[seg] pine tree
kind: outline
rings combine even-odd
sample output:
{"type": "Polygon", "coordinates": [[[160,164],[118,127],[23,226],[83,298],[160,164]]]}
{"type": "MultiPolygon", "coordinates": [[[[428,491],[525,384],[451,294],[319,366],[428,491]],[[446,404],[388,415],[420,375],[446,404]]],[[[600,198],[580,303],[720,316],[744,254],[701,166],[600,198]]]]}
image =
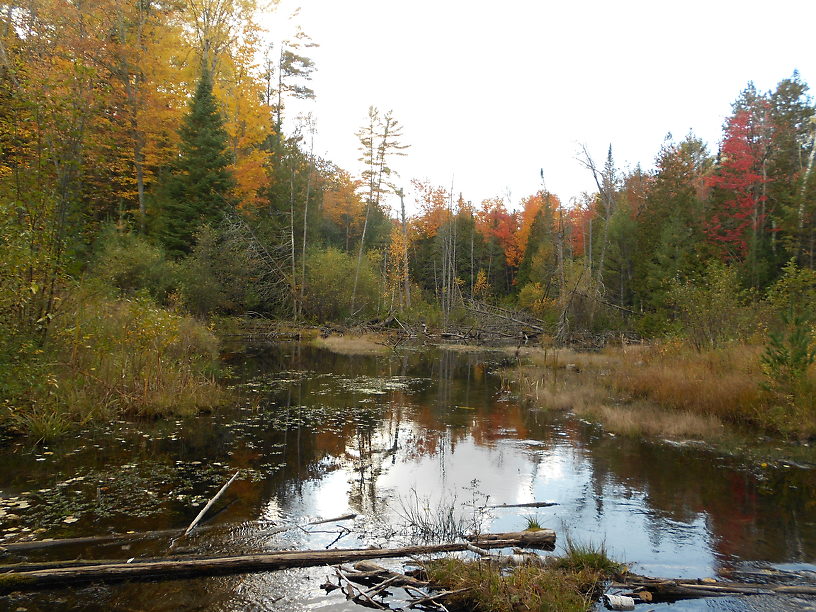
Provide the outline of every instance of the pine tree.
{"type": "Polygon", "coordinates": [[[196,229],[206,223],[218,223],[222,212],[234,205],[232,193],[236,182],[228,167],[232,161],[228,146],[228,139],[213,91],[212,77],[205,67],[190,105],[190,110],[180,130],[179,156],[173,165],[172,173],[165,187],[166,196],[162,205],[160,235],[169,252],[176,254],[189,253],[192,248],[196,229]]]}

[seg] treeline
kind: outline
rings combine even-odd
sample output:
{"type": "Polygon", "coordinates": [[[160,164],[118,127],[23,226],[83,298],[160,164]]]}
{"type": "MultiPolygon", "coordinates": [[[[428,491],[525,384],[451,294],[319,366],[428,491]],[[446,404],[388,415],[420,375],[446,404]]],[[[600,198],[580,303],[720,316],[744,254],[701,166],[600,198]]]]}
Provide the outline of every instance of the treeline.
{"type": "Polygon", "coordinates": [[[167,411],[173,396],[209,384],[215,344],[203,321],[212,316],[254,313],[302,321],[364,322],[399,314],[401,319],[445,327],[468,319],[467,301],[474,298],[527,308],[551,324],[554,338],[566,342],[577,333],[612,329],[648,335],[683,333],[700,347],[750,333],[758,304],[775,304],[765,322],[785,311],[791,324],[811,317],[816,243],[813,105],[797,73],[766,94],[750,86],[736,99],[716,155],[694,136],[664,142],[653,172],[617,168],[611,149],[602,164],[583,151],[582,160],[598,189],[566,205],[544,189],[521,200],[519,211],[501,197],[474,202],[423,181],[400,181],[396,169],[406,147],[398,120],[372,107],[358,134],[362,171],[358,176],[313,153],[314,122],[310,116],[288,116],[292,100],[315,97],[309,80],[316,67],[308,54],[315,44],[301,29],[273,47],[264,42],[255,0],[102,0],[91,3],[31,0],[0,4],[0,358],[0,389],[6,421],[58,419],[56,406],[76,406],[80,419],[101,410],[167,411]],[[142,349],[140,358],[126,352],[106,364],[104,354],[133,340],[142,349]],[[415,200],[416,215],[406,216],[405,201],[415,200]]]}

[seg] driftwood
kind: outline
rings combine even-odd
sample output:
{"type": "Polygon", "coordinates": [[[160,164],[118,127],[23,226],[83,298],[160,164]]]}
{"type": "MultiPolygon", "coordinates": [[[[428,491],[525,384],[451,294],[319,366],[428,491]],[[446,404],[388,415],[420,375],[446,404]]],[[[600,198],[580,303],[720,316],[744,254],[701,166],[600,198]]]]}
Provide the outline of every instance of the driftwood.
{"type": "MultiPolygon", "coordinates": [[[[96,536],[12,542],[0,545],[0,553],[8,553],[25,552],[65,546],[80,546],[95,545],[106,546],[137,541],[167,537],[172,538],[184,535],[185,527],[152,531],[127,533],[115,533],[96,536]]],[[[197,525],[195,531],[200,532],[214,528],[237,527],[245,526],[249,523],[235,523],[216,525],[202,525],[202,522],[207,522],[223,510],[219,509],[197,525]]],[[[355,518],[357,514],[348,514],[337,517],[308,523],[307,526],[349,520],[355,518]]],[[[271,535],[299,528],[298,524],[264,531],[264,535],[271,535]]],[[[256,523],[263,525],[269,524],[263,520],[256,523]]],[[[230,503],[223,507],[229,507],[230,503]]]]}
{"type": "Polygon", "coordinates": [[[357,517],[357,514],[353,513],[349,513],[344,515],[333,518],[314,521],[307,524],[308,525],[319,525],[334,522],[339,522],[353,519],[357,517]]]}
{"type": "MultiPolygon", "coordinates": [[[[78,566],[32,571],[0,573],[0,592],[23,590],[38,590],[51,587],[96,582],[110,583],[131,580],[157,580],[266,571],[321,565],[329,565],[360,560],[462,551],[467,549],[467,543],[449,543],[436,545],[416,546],[388,549],[350,549],[290,551],[205,559],[185,559],[78,566]]],[[[536,532],[527,532],[500,534],[487,534],[471,539],[473,543],[484,548],[498,548],[518,546],[545,547],[554,548],[555,533],[549,529],[536,532]]]]}
{"type": "MultiPolygon", "coordinates": [[[[166,537],[178,536],[183,534],[185,528],[176,528],[144,532],[118,533],[95,536],[42,540],[37,540],[5,543],[0,546],[0,553],[7,552],[23,552],[65,546],[100,545],[104,546],[126,542],[166,537]]],[[[201,526],[198,530],[212,529],[214,526],[201,526]]]]}
{"type": "Polygon", "coordinates": [[[549,507],[559,505],[555,502],[529,502],[531,503],[508,504],[492,505],[487,507],[492,509],[511,508],[538,508],[549,507]]]}
{"type": "Polygon", "coordinates": [[[240,471],[237,471],[231,478],[209,501],[190,524],[184,532],[182,536],[186,536],[194,530],[197,525],[212,506],[228,488],[237,477],[240,471]]]}
{"type": "Polygon", "coordinates": [[[612,585],[621,588],[630,588],[633,592],[625,594],[639,602],[673,602],[678,600],[741,595],[816,595],[816,584],[796,584],[790,585],[746,583],[705,579],[661,579],[631,574],[627,574],[618,582],[612,585]]]}

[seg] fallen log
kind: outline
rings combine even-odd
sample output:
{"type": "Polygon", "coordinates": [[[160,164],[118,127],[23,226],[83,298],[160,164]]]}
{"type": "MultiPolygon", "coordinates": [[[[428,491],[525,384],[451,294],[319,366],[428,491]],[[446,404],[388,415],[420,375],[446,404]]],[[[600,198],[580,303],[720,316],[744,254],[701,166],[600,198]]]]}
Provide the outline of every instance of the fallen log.
{"type": "Polygon", "coordinates": [[[510,508],[538,508],[549,507],[559,505],[555,502],[531,502],[529,503],[510,504],[506,504],[492,505],[487,507],[493,509],[510,508]]]}
{"type": "Polygon", "coordinates": [[[706,579],[701,580],[679,579],[659,579],[631,574],[624,577],[617,585],[635,589],[631,596],[642,600],[656,603],[710,597],[719,597],[737,595],[816,595],[816,585],[810,584],[788,585],[744,583],[706,579]],[[642,596],[643,592],[648,593],[648,599],[642,596]]]}
{"type": "MultiPolygon", "coordinates": [[[[0,574],[0,592],[40,590],[45,588],[95,582],[111,583],[132,580],[160,580],[267,571],[335,564],[370,559],[422,555],[467,550],[468,543],[448,543],[446,544],[410,546],[390,549],[351,549],[288,551],[205,559],[190,559],[92,565],[0,574]]],[[[549,529],[536,532],[527,532],[500,534],[485,534],[470,540],[484,548],[500,548],[517,546],[554,547],[555,533],[549,529]]]]}
{"type": "Polygon", "coordinates": [[[503,546],[487,546],[486,544],[498,541],[514,541],[519,542],[515,546],[553,550],[555,541],[555,532],[548,529],[541,529],[537,530],[491,534],[483,534],[467,536],[467,539],[473,544],[478,544],[485,548],[495,548],[503,546]]]}

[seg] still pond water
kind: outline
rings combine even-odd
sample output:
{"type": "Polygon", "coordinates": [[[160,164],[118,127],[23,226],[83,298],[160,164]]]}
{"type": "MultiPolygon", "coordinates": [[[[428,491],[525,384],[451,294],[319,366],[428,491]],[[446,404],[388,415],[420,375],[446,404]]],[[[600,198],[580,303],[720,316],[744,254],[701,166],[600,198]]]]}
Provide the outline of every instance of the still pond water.
{"type": "MultiPolygon", "coordinates": [[[[482,518],[484,531],[515,531],[526,527],[526,516],[556,530],[561,546],[568,535],[578,542],[603,543],[614,558],[630,563],[636,572],[655,576],[703,577],[729,571],[761,574],[770,569],[816,571],[816,471],[803,466],[760,465],[690,444],[625,440],[569,416],[536,410],[513,399],[495,371],[507,363],[501,354],[408,350],[399,355],[349,357],[297,344],[239,347],[225,356],[234,374],[230,380],[242,397],[238,406],[215,414],[155,423],[116,422],[103,431],[86,432],[44,448],[17,441],[0,448],[0,543],[27,538],[57,538],[184,527],[233,472],[242,473],[216,507],[222,511],[174,552],[213,555],[310,548],[383,546],[409,542],[402,528],[405,508],[454,504],[463,517],[482,518]],[[494,509],[484,517],[473,512],[487,500],[490,505],[550,501],[559,505],[537,509],[494,509]],[[354,520],[309,527],[306,523],[356,512],[354,520]]],[[[337,591],[325,594],[319,587],[329,572],[313,569],[154,583],[89,587],[0,596],[0,610],[359,610],[337,591]]],[[[74,558],[121,559],[168,554],[167,538],[121,545],[79,546],[27,553],[31,561],[74,558]]],[[[717,598],[648,608],[679,610],[741,610],[816,609],[812,599],[717,598]]]]}

